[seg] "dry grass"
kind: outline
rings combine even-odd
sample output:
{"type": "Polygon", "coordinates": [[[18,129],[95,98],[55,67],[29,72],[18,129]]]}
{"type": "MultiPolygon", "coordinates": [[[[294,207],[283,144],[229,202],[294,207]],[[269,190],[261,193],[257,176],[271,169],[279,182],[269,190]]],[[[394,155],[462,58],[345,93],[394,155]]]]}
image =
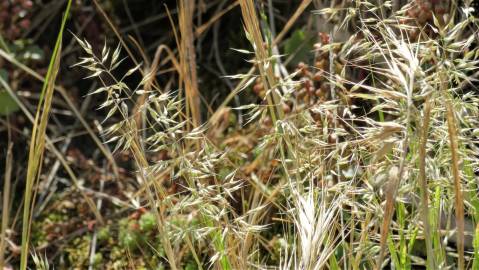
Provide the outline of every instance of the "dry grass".
{"type": "Polygon", "coordinates": [[[185,100],[187,101],[186,108],[186,117],[191,120],[193,128],[197,128],[201,124],[200,105],[200,100],[198,86],[196,67],[197,67],[194,43],[193,21],[195,6],[195,1],[180,0],[179,3],[179,15],[180,41],[178,45],[181,71],[180,76],[180,80],[183,84],[185,95],[185,100]]]}
{"type": "Polygon", "coordinates": [[[424,105],[423,114],[423,122],[421,127],[422,131],[419,144],[419,177],[421,196],[421,213],[423,221],[425,241],[426,241],[427,257],[428,265],[429,269],[434,269],[436,264],[434,257],[434,252],[432,246],[431,229],[430,225],[429,196],[428,184],[426,176],[426,148],[428,139],[429,129],[429,125],[431,110],[431,104],[430,99],[431,98],[427,97],[424,105]]]}
{"type": "MultiPolygon", "coordinates": [[[[445,257],[434,253],[448,251],[436,236],[439,229],[448,229],[441,224],[446,197],[451,192],[455,194],[458,268],[464,268],[464,213],[459,161],[460,151],[453,107],[459,103],[470,109],[476,104],[476,98],[461,99],[455,96],[453,84],[445,82],[446,74],[440,67],[426,67],[427,59],[447,61],[450,50],[470,44],[458,36],[466,26],[469,19],[460,24],[443,28],[436,32],[448,40],[444,51],[431,49],[439,45],[423,31],[421,40],[412,41],[408,34],[415,27],[401,23],[394,17],[388,20],[372,16],[377,11],[361,1],[356,8],[363,10],[357,17],[345,16],[342,26],[348,26],[348,20],[359,22],[360,30],[339,48],[337,43],[325,44],[318,50],[329,55],[330,69],[326,73],[329,80],[332,100],[313,105],[289,115],[283,113],[282,104],[289,101],[297,84],[286,83],[291,79],[278,77],[274,72],[277,56],[271,53],[272,40],[265,40],[265,29],[261,27],[253,1],[244,0],[240,3],[246,35],[253,46],[254,64],[260,72],[257,76],[266,90],[266,106],[248,105],[240,107],[251,109],[249,122],[256,122],[268,113],[274,125],[269,134],[261,139],[257,147],[263,160],[279,160],[282,169],[272,174],[278,181],[267,180],[267,186],[260,185],[253,174],[244,174],[244,168],[232,166],[227,182],[221,182],[215,171],[216,166],[231,168],[231,153],[223,153],[204,136],[206,130],[200,127],[197,78],[192,47],[191,9],[180,0],[179,73],[185,87],[186,120],[182,120],[181,111],[174,112],[178,104],[162,105],[167,99],[153,90],[148,90],[146,101],[161,98],[156,102],[147,102],[132,115],[147,110],[164,128],[146,133],[151,137],[131,139],[123,137],[136,129],[129,124],[129,114],[120,98],[107,101],[104,105],[122,113],[125,122],[116,124],[108,131],[119,144],[116,149],[132,149],[135,157],[142,155],[143,145],[147,144],[156,149],[170,149],[173,159],[161,165],[149,165],[145,158],[137,163],[140,175],[160,173],[175,164],[180,169],[170,179],[186,179],[188,193],[167,195],[158,184],[146,194],[150,205],[175,198],[180,201],[167,213],[159,207],[159,227],[167,226],[169,217],[183,213],[198,216],[204,225],[175,235],[176,243],[183,241],[200,268],[203,254],[212,254],[211,265],[223,269],[264,268],[265,264],[256,259],[262,247],[261,238],[275,222],[267,222],[268,218],[280,215],[284,230],[280,232],[286,241],[278,267],[284,269],[344,269],[379,268],[392,264],[399,269],[408,269],[414,264],[423,264],[432,270],[449,264],[445,257]],[[380,112],[380,121],[368,115],[354,115],[340,97],[344,96],[365,102],[378,101],[370,112],[380,112]],[[375,79],[367,83],[359,81],[345,72],[349,66],[366,70],[375,79]],[[426,240],[427,265],[413,256],[414,241],[426,240]],[[241,189],[242,211],[233,208],[228,197],[241,189]],[[434,168],[448,165],[443,162],[449,155],[452,159],[452,176],[434,168]],[[333,63],[340,60],[347,63],[337,72],[333,63]],[[162,106],[174,115],[158,117],[162,106]],[[454,190],[442,180],[453,176],[454,190]],[[447,147],[441,134],[449,134],[451,144],[447,147]],[[317,113],[322,120],[320,127],[311,117],[317,113]],[[210,244],[197,249],[193,240],[210,244]],[[204,150],[198,151],[189,147],[200,144],[204,150]],[[431,91],[439,85],[442,95],[431,91]],[[167,138],[174,140],[169,144],[161,143],[167,138]],[[191,120],[195,129],[186,128],[191,120]],[[420,193],[418,204],[414,190],[420,193]],[[419,118],[419,111],[423,111],[423,119],[419,118]],[[429,200],[434,200],[430,211],[429,200]],[[361,34],[365,39],[356,39],[361,34]],[[361,253],[363,258],[353,255],[361,253]],[[447,119],[447,126],[441,119],[447,119]]],[[[474,64],[467,64],[470,58],[456,64],[448,71],[465,80],[474,64]]],[[[97,75],[108,70],[98,71],[99,60],[91,53],[81,64],[97,75]]],[[[169,257],[180,247],[163,239],[172,268],[180,267],[169,257]]],[[[342,11],[331,8],[320,12],[321,16],[338,16],[342,11]]],[[[255,76],[251,73],[242,76],[241,88],[249,84],[255,76]]],[[[126,92],[142,91],[140,85],[126,92]]],[[[465,114],[475,114],[476,110],[465,110],[465,114]]],[[[460,119],[463,125],[467,123],[468,117],[460,119]]],[[[108,85],[100,91],[111,91],[108,85]]],[[[310,2],[306,1],[300,7],[306,7],[310,2]]],[[[168,233],[160,228],[162,236],[168,233]]]]}
{"type": "MultiPolygon", "coordinates": [[[[312,65],[311,72],[319,77],[320,86],[301,96],[309,76],[304,69],[288,72],[281,62],[281,42],[300,16],[309,16],[305,11],[312,1],[303,0],[277,37],[271,36],[264,9],[253,0],[240,0],[229,5],[195,32],[193,18],[200,1],[178,0],[178,29],[173,29],[178,51],[163,45],[159,46],[151,63],[144,55],[145,65],[132,58],[135,67],[121,73],[122,50],[133,56],[123,39],[115,50],[104,47],[99,53],[85,40],[75,38],[86,54],[76,66],[84,68],[91,79],[99,81],[102,86],[89,93],[103,99],[100,108],[107,113],[100,125],[105,142],[114,146],[113,152],[128,152],[135,164],[135,192],[127,195],[129,210],[148,208],[153,214],[160,248],[151,246],[168,269],[186,269],[187,263],[199,269],[390,269],[466,269],[478,265],[479,243],[477,177],[474,171],[479,165],[477,150],[479,99],[474,89],[465,89],[465,83],[472,81],[479,62],[479,51],[472,44],[477,33],[476,19],[465,9],[450,7],[459,16],[443,15],[422,24],[409,18],[413,3],[399,9],[399,3],[376,5],[366,1],[337,5],[315,12],[318,21],[335,25],[327,42],[324,38],[316,45],[315,55],[324,63],[312,65]],[[241,80],[225,102],[205,120],[200,97],[200,78],[194,40],[221,16],[239,3],[245,34],[252,47],[236,50],[249,57],[253,67],[248,73],[229,76],[241,80]],[[236,109],[247,112],[247,124],[241,127],[223,128],[233,108],[226,108],[233,97],[255,83],[261,84],[265,94],[261,103],[245,104],[236,109]],[[171,81],[162,85],[156,75],[161,66],[169,63],[179,89],[171,88],[171,81]],[[141,78],[138,83],[131,83],[133,75],[141,78]],[[168,58],[159,60],[164,51],[168,58]]],[[[35,185],[40,175],[45,144],[50,145],[46,130],[61,46],[61,30],[44,87],[45,94],[33,122],[23,220],[22,269],[26,269],[31,218],[30,207],[35,201],[35,185]]],[[[34,263],[48,269],[48,263],[34,253],[34,263]]],[[[4,245],[6,224],[2,224],[0,255],[4,245]]],[[[106,146],[102,151],[111,164],[116,164],[106,146]]],[[[3,201],[7,203],[9,188],[6,184],[3,201]]],[[[135,261],[129,256],[128,263],[133,269],[135,261]]],[[[174,28],[174,16],[168,11],[168,15],[174,28]]],[[[15,95],[2,79],[2,85],[15,95]]],[[[92,201],[91,211],[98,211],[92,201]]],[[[112,28],[113,24],[102,10],[112,28]]],[[[103,218],[96,212],[98,222],[103,218]]]]}

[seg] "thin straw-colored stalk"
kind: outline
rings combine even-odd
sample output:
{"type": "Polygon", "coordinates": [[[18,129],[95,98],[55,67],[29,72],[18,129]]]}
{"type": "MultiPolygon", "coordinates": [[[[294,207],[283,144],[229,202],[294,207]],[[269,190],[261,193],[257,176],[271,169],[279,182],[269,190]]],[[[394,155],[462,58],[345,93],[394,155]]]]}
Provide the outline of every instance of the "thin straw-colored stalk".
{"type": "Polygon", "coordinates": [[[246,30],[251,42],[254,44],[254,48],[258,69],[260,73],[260,77],[265,87],[269,92],[266,98],[268,103],[271,117],[274,123],[278,120],[283,119],[284,115],[280,105],[280,98],[277,92],[276,93],[278,84],[274,74],[273,66],[268,56],[268,54],[264,46],[264,41],[261,32],[253,1],[251,0],[241,0],[240,3],[244,22],[246,30]]]}
{"type": "Polygon", "coordinates": [[[303,13],[310,4],[311,4],[312,0],[303,0],[299,5],[295,12],[294,12],[285,25],[283,29],[274,40],[272,46],[273,46],[279,43],[285,36],[289,30],[293,26],[296,21],[303,13]]]}
{"type": "MultiPolygon", "coordinates": [[[[279,90],[279,82],[275,76],[272,57],[267,50],[265,45],[274,46],[275,42],[280,39],[279,35],[272,43],[274,44],[266,44],[262,35],[260,26],[253,1],[251,0],[241,0],[240,3],[246,34],[247,37],[254,47],[256,67],[257,66],[260,74],[260,78],[267,92],[266,98],[270,115],[272,120],[275,125],[278,120],[284,120],[284,113],[281,104],[281,98],[279,90]]],[[[284,133],[282,138],[287,146],[286,148],[281,145],[279,147],[282,159],[283,168],[287,179],[289,179],[289,171],[285,162],[286,158],[291,158],[294,163],[298,162],[294,157],[294,148],[289,137],[288,133],[284,133]]],[[[294,16],[303,11],[305,7],[309,5],[309,1],[303,1],[294,16]]],[[[278,125],[277,127],[280,133],[283,133],[282,125],[278,125]]],[[[301,178],[296,172],[295,179],[299,182],[301,178]]],[[[293,166],[298,167],[296,163],[293,166]]],[[[288,25],[284,27],[287,29],[288,25]]],[[[282,32],[284,34],[284,28],[282,32]]]]}
{"type": "Polygon", "coordinates": [[[61,47],[63,32],[68,16],[72,1],[69,0],[63,18],[48,69],[45,81],[43,85],[32,131],[32,139],[30,144],[25,191],[25,195],[23,217],[21,254],[20,269],[25,270],[27,266],[29,247],[29,243],[31,219],[31,207],[34,190],[33,190],[35,183],[40,175],[44,152],[46,131],[54,90],[54,84],[59,68],[61,47]]]}
{"type": "MultiPolygon", "coordinates": [[[[212,119],[216,119],[221,112],[223,108],[225,108],[238,93],[243,90],[250,80],[251,77],[254,73],[256,66],[252,66],[246,75],[228,95],[221,104],[213,115],[209,118],[209,122],[212,122],[212,119]]],[[[312,0],[303,0],[296,10],[294,14],[290,17],[288,21],[277,37],[273,39],[272,46],[277,45],[286,35],[300,16],[301,16],[307,7],[311,4],[312,0]]]]}
{"type": "Polygon", "coordinates": [[[386,203],[384,209],[383,219],[380,230],[381,230],[380,241],[380,251],[377,263],[377,269],[381,269],[384,258],[389,231],[390,224],[392,219],[395,207],[395,200],[397,192],[401,178],[400,171],[402,171],[403,166],[404,162],[402,160],[401,163],[400,168],[393,166],[389,171],[389,181],[388,186],[386,192],[386,203]]]}
{"type": "MultiPolygon", "coordinates": [[[[399,167],[393,166],[389,171],[389,181],[386,192],[386,203],[384,209],[384,217],[380,228],[381,232],[380,239],[380,251],[377,263],[377,268],[380,269],[384,258],[388,236],[390,230],[390,226],[393,216],[395,207],[396,199],[400,184],[404,174],[407,160],[407,151],[409,144],[410,139],[409,136],[409,129],[410,128],[406,127],[403,141],[401,157],[399,163],[399,167]]],[[[406,123],[410,123],[411,111],[411,97],[412,96],[408,95],[408,108],[406,114],[406,123]]],[[[409,89],[412,89],[413,83],[411,79],[409,89]]]]}
{"type": "MultiPolygon", "coordinates": [[[[55,146],[51,138],[47,135],[44,136],[45,140],[46,148],[57,158],[72,181],[74,186],[85,200],[96,217],[99,222],[103,224],[103,219],[101,215],[97,209],[94,203],[86,194],[74,172],[62,154],[55,146]]],[[[35,120],[33,116],[30,112],[26,107],[15,94],[13,90],[7,83],[7,82],[0,77],[0,84],[7,92],[20,108],[29,121],[34,124],[35,120]]]]}
{"type": "MultiPolygon", "coordinates": [[[[167,234],[166,227],[166,218],[164,208],[161,201],[165,198],[166,192],[161,184],[159,184],[153,179],[151,175],[146,172],[146,168],[148,168],[148,163],[147,159],[144,154],[146,152],[141,148],[141,144],[139,141],[137,137],[132,140],[130,148],[140,173],[140,176],[146,184],[146,190],[147,198],[151,206],[151,208],[155,214],[157,219],[157,227],[161,242],[165,251],[171,270],[176,270],[177,266],[176,261],[171,242],[167,234]],[[158,200],[160,204],[160,209],[158,209],[154,194],[158,200]],[[154,183],[154,192],[150,187],[149,183],[154,183]]],[[[133,127],[132,130],[136,130],[133,127]]],[[[137,134],[136,132],[131,134],[137,134]]]]}
{"type": "Polygon", "coordinates": [[[196,64],[196,59],[194,43],[193,21],[195,6],[195,0],[178,0],[179,8],[179,27],[181,36],[179,50],[181,72],[180,77],[184,87],[185,95],[187,104],[186,108],[187,112],[187,116],[191,116],[191,121],[194,128],[198,127],[201,123],[200,106],[200,102],[197,77],[196,64]]]}
{"type": "MultiPolygon", "coordinates": [[[[244,25],[247,37],[252,44],[254,49],[256,66],[259,71],[259,77],[267,91],[266,99],[270,116],[278,131],[283,135],[282,139],[285,144],[280,143],[279,148],[285,180],[298,198],[302,196],[303,188],[301,184],[301,178],[297,170],[294,173],[294,177],[290,177],[290,168],[299,168],[298,159],[295,158],[295,149],[288,133],[283,131],[282,125],[277,125],[277,121],[284,120],[284,113],[281,106],[281,97],[278,88],[280,86],[274,72],[274,63],[270,54],[265,45],[260,26],[253,1],[249,0],[241,0],[240,3],[244,25]],[[288,166],[287,159],[291,159],[293,163],[291,166],[288,166]]],[[[310,1],[303,1],[295,15],[300,14],[307,5],[309,5],[310,1]]],[[[243,254],[248,254],[251,244],[243,246],[243,254]]],[[[266,44],[269,46],[274,46],[275,42],[281,39],[282,35],[280,34],[272,44],[266,44]]],[[[245,237],[247,243],[252,242],[251,235],[245,237]]],[[[299,200],[294,202],[296,207],[300,207],[299,200]]],[[[289,26],[286,26],[281,33],[284,33],[289,26]]],[[[303,253],[302,258],[309,257],[303,253]]],[[[306,239],[300,239],[302,243],[306,239]]],[[[308,264],[308,262],[302,262],[300,263],[308,264]]],[[[307,245],[310,244],[306,242],[303,244],[307,245]]],[[[330,257],[327,254],[326,258],[330,257]]]]}
{"type": "Polygon", "coordinates": [[[190,238],[190,235],[186,234],[188,235],[185,235],[185,241],[196,263],[198,268],[198,270],[203,270],[202,264],[198,256],[197,251],[196,251],[190,238]]]}
{"type": "MultiPolygon", "coordinates": [[[[254,47],[256,65],[259,71],[262,82],[268,92],[266,98],[270,115],[273,122],[274,123],[284,118],[284,113],[281,107],[279,94],[277,92],[278,83],[273,71],[273,64],[264,45],[265,44],[260,27],[253,1],[249,0],[241,0],[240,3],[244,25],[247,37],[254,47]]],[[[245,238],[245,244],[242,249],[242,257],[245,258],[250,252],[252,245],[252,237],[249,233],[245,238]]],[[[281,155],[284,161],[286,156],[284,147],[280,146],[281,155]]],[[[288,169],[283,161],[283,167],[286,175],[288,175],[288,169]]]]}
{"type": "Polygon", "coordinates": [[[453,98],[448,95],[447,90],[448,81],[447,80],[447,75],[441,72],[441,89],[445,101],[447,122],[451,155],[453,181],[455,196],[455,212],[457,241],[458,257],[458,269],[460,270],[464,269],[464,211],[462,187],[461,183],[459,165],[458,146],[457,129],[453,106],[451,99],[453,98]]]}
{"type": "Polygon", "coordinates": [[[8,226],[9,220],[9,212],[10,192],[11,176],[12,170],[12,166],[13,162],[12,161],[13,157],[12,152],[12,148],[13,144],[9,142],[6,158],[5,170],[4,181],[3,193],[2,216],[1,228],[0,237],[0,269],[5,269],[4,259],[6,243],[6,230],[8,226]]]}
{"type": "Polygon", "coordinates": [[[419,147],[419,176],[421,195],[421,209],[423,221],[424,231],[424,235],[426,243],[427,255],[427,261],[428,269],[435,269],[435,258],[432,246],[431,234],[429,218],[429,209],[428,200],[429,194],[427,185],[426,172],[426,148],[427,144],[429,123],[430,119],[431,107],[430,97],[427,97],[424,106],[424,112],[422,128],[419,147]]]}
{"type": "Polygon", "coordinates": [[[224,15],[236,7],[239,3],[239,1],[232,2],[229,6],[217,13],[207,22],[202,25],[197,27],[195,31],[195,37],[199,37],[201,35],[208,29],[224,15]]]}
{"type": "MultiPolygon", "coordinates": [[[[135,65],[139,65],[139,62],[134,55],[122,37],[119,30],[115,26],[112,21],[101,6],[98,0],[93,0],[93,2],[102,16],[113,31],[116,36],[122,45],[123,49],[127,52],[130,58],[134,63],[135,65]]],[[[139,70],[144,76],[144,71],[140,68],[139,70]]]]}

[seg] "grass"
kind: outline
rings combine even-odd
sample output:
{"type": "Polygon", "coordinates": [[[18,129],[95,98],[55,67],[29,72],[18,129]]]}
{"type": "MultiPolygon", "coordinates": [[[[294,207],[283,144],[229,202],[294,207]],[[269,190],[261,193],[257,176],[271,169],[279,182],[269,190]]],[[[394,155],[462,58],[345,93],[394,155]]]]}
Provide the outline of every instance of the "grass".
{"type": "Polygon", "coordinates": [[[426,176],[426,147],[428,138],[429,124],[430,119],[431,107],[430,99],[426,98],[423,115],[424,119],[421,127],[422,131],[419,144],[419,180],[421,196],[421,214],[423,219],[424,233],[426,245],[427,253],[427,257],[428,265],[429,269],[434,269],[436,264],[434,257],[434,252],[432,246],[430,219],[429,202],[429,195],[428,184],[426,176]]]}
{"type": "Polygon", "coordinates": [[[31,207],[35,197],[34,186],[40,174],[45,144],[45,135],[54,89],[55,80],[59,69],[61,48],[63,31],[69,12],[71,4],[71,0],[68,3],[68,4],[63,18],[58,37],[56,41],[44,84],[41,93],[37,111],[32,129],[32,140],[30,144],[25,191],[22,232],[22,241],[21,250],[20,269],[27,269],[28,257],[30,252],[29,247],[31,216],[31,207]]]}
{"type": "Polygon", "coordinates": [[[7,227],[8,229],[9,219],[9,209],[11,188],[12,166],[13,159],[12,150],[13,144],[10,143],[9,147],[7,151],[4,183],[2,195],[3,202],[2,203],[3,206],[2,211],[2,220],[0,238],[0,267],[5,268],[5,263],[6,239],[7,239],[6,232],[7,227]]]}
{"type": "Polygon", "coordinates": [[[200,107],[200,100],[198,86],[196,66],[196,57],[194,47],[193,21],[195,6],[194,2],[185,1],[179,1],[179,25],[181,37],[178,45],[181,71],[182,71],[179,75],[182,82],[185,93],[185,100],[187,101],[186,112],[186,117],[191,120],[193,129],[199,126],[201,122],[200,107]]]}
{"type": "MultiPolygon", "coordinates": [[[[99,2],[95,5],[119,39],[118,47],[95,48],[86,39],[74,36],[84,54],[72,69],[83,68],[88,75],[87,80],[100,83],[88,95],[98,101],[100,114],[105,115],[96,125],[104,145],[72,102],[67,103],[96,144],[115,181],[120,181],[122,173],[115,159],[124,154],[131,163],[131,178],[117,200],[122,202],[121,207],[106,204],[100,212],[104,183],[98,191],[78,179],[69,163],[56,148],[47,134],[49,115],[54,106],[53,95],[56,89],[68,100],[65,89],[55,84],[59,70],[63,32],[71,2],[67,5],[34,118],[5,79],[0,82],[32,122],[22,222],[21,259],[12,259],[7,228],[15,223],[9,216],[12,175],[12,153],[8,151],[3,195],[0,266],[7,260],[19,262],[21,270],[33,266],[43,270],[60,261],[47,254],[43,258],[32,243],[31,227],[37,226],[32,211],[45,162],[46,148],[60,161],[95,222],[93,228],[82,232],[78,248],[61,251],[73,267],[138,268],[169,269],[474,269],[478,267],[479,241],[477,177],[478,156],[477,151],[479,104],[478,91],[468,84],[475,81],[479,52],[474,38],[477,33],[477,20],[466,7],[451,7],[450,13],[431,12],[427,22],[414,17],[417,0],[400,8],[387,2],[378,7],[365,0],[328,6],[309,14],[306,10],[313,1],[302,1],[276,37],[272,6],[265,7],[252,0],[240,0],[229,5],[203,24],[193,19],[202,4],[180,0],[175,14],[166,7],[165,15],[171,23],[176,49],[161,43],[151,62],[146,51],[138,47],[144,63],[139,61],[99,2]],[[238,7],[248,47],[234,49],[252,66],[248,72],[228,77],[241,80],[218,109],[204,102],[202,56],[194,46],[224,14],[238,7]],[[282,64],[282,43],[301,16],[310,16],[330,31],[322,33],[315,47],[314,55],[296,68],[282,64]],[[257,88],[260,101],[229,108],[230,100],[257,88]],[[246,123],[240,126],[234,120],[235,113],[245,112],[246,123]]],[[[42,77],[1,49],[0,56],[37,79],[42,77]]],[[[141,43],[130,37],[135,46],[141,43]]]]}

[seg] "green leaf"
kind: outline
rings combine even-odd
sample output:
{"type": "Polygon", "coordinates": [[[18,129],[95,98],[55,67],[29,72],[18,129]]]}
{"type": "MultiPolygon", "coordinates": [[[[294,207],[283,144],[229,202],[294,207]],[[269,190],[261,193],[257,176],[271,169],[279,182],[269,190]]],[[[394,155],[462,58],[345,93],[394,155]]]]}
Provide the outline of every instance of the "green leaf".
{"type": "MultiPolygon", "coordinates": [[[[0,115],[3,116],[8,115],[18,110],[19,109],[18,105],[13,98],[9,95],[7,91],[3,90],[1,86],[0,88],[0,115]]],[[[0,69],[0,77],[6,82],[8,82],[8,74],[6,70],[2,69],[0,69]]]]}

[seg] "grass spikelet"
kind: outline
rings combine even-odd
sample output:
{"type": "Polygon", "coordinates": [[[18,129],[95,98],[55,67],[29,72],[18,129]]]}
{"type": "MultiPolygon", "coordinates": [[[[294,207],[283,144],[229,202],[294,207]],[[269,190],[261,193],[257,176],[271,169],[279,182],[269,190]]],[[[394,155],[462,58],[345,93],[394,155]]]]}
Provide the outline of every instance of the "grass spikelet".
{"type": "MultiPolygon", "coordinates": [[[[76,67],[82,68],[88,81],[71,86],[54,86],[59,67],[64,17],[46,79],[3,47],[0,53],[6,64],[0,63],[0,99],[6,91],[33,125],[26,184],[21,257],[15,259],[16,231],[20,223],[3,212],[0,252],[5,250],[5,265],[21,262],[21,270],[31,266],[47,268],[61,262],[60,267],[146,268],[187,269],[400,269],[425,268],[429,270],[479,266],[479,196],[477,192],[479,94],[473,86],[479,75],[479,45],[475,44],[477,21],[467,7],[445,7],[433,0],[413,0],[404,6],[397,1],[322,1],[302,0],[295,3],[295,11],[281,1],[178,1],[174,9],[151,2],[165,12],[139,21],[128,0],[112,8],[96,0],[90,5],[97,8],[121,43],[110,48],[109,35],[104,45],[84,38],[90,34],[72,29],[75,42],[62,54],[70,56],[83,49],[76,67]],[[3,73],[14,68],[45,82],[36,115],[32,116],[30,102],[38,97],[16,88],[24,86],[3,73]],[[96,80],[79,110],[67,95],[92,81],[96,80]],[[57,235],[38,221],[37,217],[65,226],[66,241],[49,240],[57,235]],[[76,208],[50,203],[57,200],[56,191],[76,191],[71,199],[76,208]],[[240,15],[244,33],[224,35],[233,15],[240,15]],[[109,16],[125,26],[116,13],[124,8],[131,25],[118,29],[109,16]],[[131,52],[122,36],[133,29],[139,41],[129,37],[136,50],[131,52]],[[78,152],[78,139],[88,134],[94,140],[78,152]],[[63,216],[76,211],[87,218],[64,222],[63,216]],[[153,32],[142,31],[157,22],[172,23],[153,32]],[[224,68],[222,61],[235,56],[241,64],[224,68]],[[47,209],[62,211],[62,219],[45,213],[47,209]],[[58,125],[75,118],[67,132],[58,125]],[[69,242],[80,245],[51,254],[52,249],[71,246],[69,242]],[[41,168],[55,168],[46,176],[41,168]],[[52,99],[56,90],[64,99],[52,99]],[[222,51],[226,45],[233,47],[231,52],[222,51]],[[164,37],[146,45],[157,35],[164,37]],[[30,210],[37,201],[39,211],[30,210]],[[99,111],[86,113],[93,106],[99,111]],[[144,64],[134,58],[141,55],[144,64]],[[37,234],[39,226],[45,234],[37,234]]],[[[18,203],[5,180],[3,204],[18,203]]],[[[11,127],[18,134],[28,134],[23,121],[11,127]]],[[[10,150],[7,154],[7,181],[14,166],[10,150]]],[[[93,19],[84,26],[85,31],[98,21],[93,19]]]]}
{"type": "Polygon", "coordinates": [[[328,261],[331,255],[336,248],[335,244],[336,240],[332,229],[335,225],[334,222],[337,217],[340,199],[338,198],[330,202],[326,200],[324,191],[318,194],[312,190],[302,194],[297,191],[292,191],[297,194],[294,196],[295,200],[295,210],[297,212],[294,224],[298,235],[298,250],[300,259],[297,262],[296,269],[323,269],[325,265],[328,261]],[[319,200],[319,205],[315,204],[319,200]]]}

